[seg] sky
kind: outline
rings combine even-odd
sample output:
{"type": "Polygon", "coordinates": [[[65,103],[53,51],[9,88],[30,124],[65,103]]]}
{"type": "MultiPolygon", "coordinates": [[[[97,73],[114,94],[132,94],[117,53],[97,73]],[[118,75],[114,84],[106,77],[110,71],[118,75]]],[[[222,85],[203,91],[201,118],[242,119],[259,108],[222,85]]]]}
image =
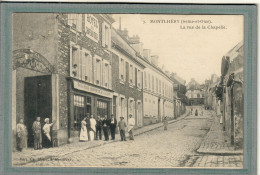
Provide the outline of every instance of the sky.
{"type": "Polygon", "coordinates": [[[180,77],[188,83],[193,77],[197,82],[202,83],[214,73],[220,76],[221,68],[221,60],[224,55],[238,43],[243,40],[243,15],[165,15],[135,14],[113,14],[113,18],[117,21],[113,25],[114,28],[119,29],[119,17],[121,17],[121,29],[127,28],[129,36],[138,35],[142,43],[144,49],[151,49],[151,55],[159,55],[159,66],[164,65],[165,70],[176,73],[180,77]]]}

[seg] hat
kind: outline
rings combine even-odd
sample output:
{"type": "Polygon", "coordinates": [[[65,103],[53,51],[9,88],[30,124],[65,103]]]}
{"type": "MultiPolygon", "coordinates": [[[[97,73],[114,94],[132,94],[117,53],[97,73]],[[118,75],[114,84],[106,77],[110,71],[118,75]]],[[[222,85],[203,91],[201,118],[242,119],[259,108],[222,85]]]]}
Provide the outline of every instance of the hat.
{"type": "Polygon", "coordinates": [[[49,118],[45,118],[44,122],[50,121],[49,120],[49,118]]]}
{"type": "Polygon", "coordinates": [[[124,119],[124,117],[123,116],[119,117],[124,119]]]}

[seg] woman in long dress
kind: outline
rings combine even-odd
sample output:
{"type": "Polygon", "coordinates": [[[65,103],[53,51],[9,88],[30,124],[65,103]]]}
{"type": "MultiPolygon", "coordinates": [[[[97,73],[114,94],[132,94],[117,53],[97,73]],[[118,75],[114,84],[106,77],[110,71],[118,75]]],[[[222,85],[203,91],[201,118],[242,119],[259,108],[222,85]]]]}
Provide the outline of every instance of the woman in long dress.
{"type": "Polygon", "coordinates": [[[18,151],[22,151],[23,148],[27,148],[27,129],[23,122],[23,119],[20,119],[19,123],[17,125],[17,147],[18,151]]]}
{"type": "Polygon", "coordinates": [[[90,137],[90,141],[93,141],[94,139],[95,134],[96,130],[96,121],[93,117],[93,115],[91,115],[90,122],[90,129],[89,133],[90,137]]]}
{"type": "Polygon", "coordinates": [[[81,122],[81,126],[80,137],[80,141],[88,141],[88,133],[86,125],[87,124],[86,121],[86,116],[81,122]]]}

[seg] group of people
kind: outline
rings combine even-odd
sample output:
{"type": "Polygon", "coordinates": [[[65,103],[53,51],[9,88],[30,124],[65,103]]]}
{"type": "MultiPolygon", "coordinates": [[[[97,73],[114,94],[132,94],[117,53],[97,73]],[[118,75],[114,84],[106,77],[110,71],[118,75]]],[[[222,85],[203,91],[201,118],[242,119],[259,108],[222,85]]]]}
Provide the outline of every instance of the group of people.
{"type": "Polygon", "coordinates": [[[99,116],[95,119],[93,115],[86,114],[88,115],[82,119],[81,123],[81,127],[79,140],[81,141],[85,141],[102,140],[102,136],[104,135],[105,142],[109,140],[109,136],[111,133],[111,140],[115,140],[115,135],[117,126],[119,129],[120,134],[121,138],[121,142],[126,140],[126,136],[125,135],[126,129],[128,129],[130,140],[134,140],[134,138],[133,129],[135,125],[135,121],[131,114],[129,115],[128,124],[126,124],[126,123],[123,116],[120,117],[120,121],[118,123],[116,117],[112,114],[110,118],[108,118],[106,114],[103,119],[99,116]]]}
{"type": "MultiPolygon", "coordinates": [[[[42,147],[47,148],[52,147],[51,128],[55,122],[51,123],[49,118],[45,118],[44,123],[44,125],[42,126],[40,117],[37,117],[35,121],[33,123],[32,128],[34,139],[34,148],[35,150],[40,149],[42,149],[42,147]]],[[[28,133],[27,128],[24,124],[24,120],[22,119],[20,119],[17,125],[16,131],[17,141],[17,149],[18,151],[22,151],[25,148],[27,148],[27,137],[28,133]]]]}

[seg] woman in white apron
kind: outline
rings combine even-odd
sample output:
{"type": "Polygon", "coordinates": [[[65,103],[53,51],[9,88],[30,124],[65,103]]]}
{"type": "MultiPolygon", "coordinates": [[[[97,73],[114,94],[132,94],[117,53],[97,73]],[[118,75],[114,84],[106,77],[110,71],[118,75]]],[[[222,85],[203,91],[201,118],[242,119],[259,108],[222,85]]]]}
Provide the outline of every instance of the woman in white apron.
{"type": "Polygon", "coordinates": [[[80,141],[88,141],[88,133],[86,125],[86,117],[82,120],[81,124],[80,139],[80,141]]]}

